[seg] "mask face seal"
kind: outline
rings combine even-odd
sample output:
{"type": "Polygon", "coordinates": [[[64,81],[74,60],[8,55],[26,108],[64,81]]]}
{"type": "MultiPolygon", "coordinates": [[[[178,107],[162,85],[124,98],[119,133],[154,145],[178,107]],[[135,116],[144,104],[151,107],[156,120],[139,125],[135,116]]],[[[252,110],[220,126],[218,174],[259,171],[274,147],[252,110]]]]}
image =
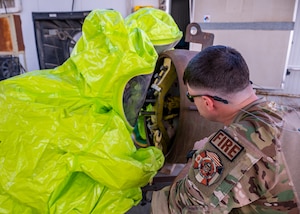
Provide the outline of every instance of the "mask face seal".
{"type": "Polygon", "coordinates": [[[140,111],[144,104],[146,97],[148,88],[151,80],[152,74],[153,73],[146,75],[142,75],[134,77],[126,84],[125,89],[123,95],[123,105],[124,111],[126,118],[130,125],[134,127],[137,121],[138,116],[140,111]]]}

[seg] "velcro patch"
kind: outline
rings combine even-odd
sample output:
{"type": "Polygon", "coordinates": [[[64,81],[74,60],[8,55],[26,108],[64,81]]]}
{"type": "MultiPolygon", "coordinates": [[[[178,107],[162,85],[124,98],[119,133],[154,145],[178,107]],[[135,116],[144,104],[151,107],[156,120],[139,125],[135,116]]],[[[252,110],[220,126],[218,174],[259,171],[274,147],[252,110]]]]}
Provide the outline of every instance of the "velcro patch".
{"type": "Polygon", "coordinates": [[[194,165],[193,167],[194,169],[198,169],[198,172],[195,177],[199,183],[203,184],[204,185],[209,186],[216,182],[222,173],[224,167],[223,166],[220,159],[216,153],[206,150],[204,150],[195,157],[194,165]]]}
{"type": "Polygon", "coordinates": [[[210,141],[211,144],[215,147],[227,158],[231,161],[232,161],[241,153],[244,148],[243,146],[242,146],[223,130],[219,130],[213,137],[210,141]]]}

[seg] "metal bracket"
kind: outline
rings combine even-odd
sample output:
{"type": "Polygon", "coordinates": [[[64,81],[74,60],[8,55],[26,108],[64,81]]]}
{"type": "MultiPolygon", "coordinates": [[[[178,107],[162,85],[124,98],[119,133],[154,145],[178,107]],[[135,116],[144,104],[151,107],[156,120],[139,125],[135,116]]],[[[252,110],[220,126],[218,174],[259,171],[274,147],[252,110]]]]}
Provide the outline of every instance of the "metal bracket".
{"type": "Polygon", "coordinates": [[[207,47],[213,45],[214,38],[214,34],[205,32],[202,32],[201,28],[199,23],[191,23],[187,25],[186,30],[185,42],[199,43],[202,44],[202,50],[207,47]]]}

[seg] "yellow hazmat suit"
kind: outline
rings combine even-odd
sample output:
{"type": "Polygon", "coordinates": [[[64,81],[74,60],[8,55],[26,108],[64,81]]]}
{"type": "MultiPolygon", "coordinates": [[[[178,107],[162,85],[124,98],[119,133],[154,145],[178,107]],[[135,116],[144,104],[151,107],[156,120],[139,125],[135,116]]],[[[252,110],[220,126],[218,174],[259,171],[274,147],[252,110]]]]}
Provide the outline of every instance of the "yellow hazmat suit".
{"type": "MultiPolygon", "coordinates": [[[[129,80],[136,76],[149,74],[153,72],[157,57],[157,53],[147,32],[138,26],[132,26],[123,19],[119,12],[112,10],[93,10],[85,19],[82,30],[82,36],[78,41],[69,59],[62,65],[54,69],[32,71],[0,82],[0,109],[1,113],[0,126],[0,213],[64,213],[124,213],[141,200],[141,187],[147,184],[162,166],[164,161],[164,157],[161,151],[154,147],[138,149],[134,146],[130,135],[133,129],[132,125],[127,121],[122,102],[124,89],[129,80]]],[[[149,16],[163,13],[157,10],[148,8],[149,16]]],[[[177,32],[173,42],[179,38],[181,34],[177,32]]],[[[176,23],[170,23],[176,28],[176,23]]],[[[165,17],[169,15],[163,12],[165,17]]],[[[169,37],[172,33],[164,36],[169,37]]]]}

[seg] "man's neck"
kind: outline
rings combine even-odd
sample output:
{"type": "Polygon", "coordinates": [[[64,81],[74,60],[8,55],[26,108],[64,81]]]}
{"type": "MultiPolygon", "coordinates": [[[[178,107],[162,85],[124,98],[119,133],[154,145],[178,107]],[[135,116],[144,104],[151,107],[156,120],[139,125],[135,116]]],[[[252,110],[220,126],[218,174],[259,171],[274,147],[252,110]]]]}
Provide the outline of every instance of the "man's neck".
{"type": "Polygon", "coordinates": [[[251,87],[249,90],[249,88],[245,91],[241,92],[232,103],[229,103],[228,106],[225,107],[223,120],[221,122],[225,125],[230,125],[234,120],[234,119],[241,109],[252,103],[258,99],[257,95],[256,95],[254,90],[251,87]]]}

